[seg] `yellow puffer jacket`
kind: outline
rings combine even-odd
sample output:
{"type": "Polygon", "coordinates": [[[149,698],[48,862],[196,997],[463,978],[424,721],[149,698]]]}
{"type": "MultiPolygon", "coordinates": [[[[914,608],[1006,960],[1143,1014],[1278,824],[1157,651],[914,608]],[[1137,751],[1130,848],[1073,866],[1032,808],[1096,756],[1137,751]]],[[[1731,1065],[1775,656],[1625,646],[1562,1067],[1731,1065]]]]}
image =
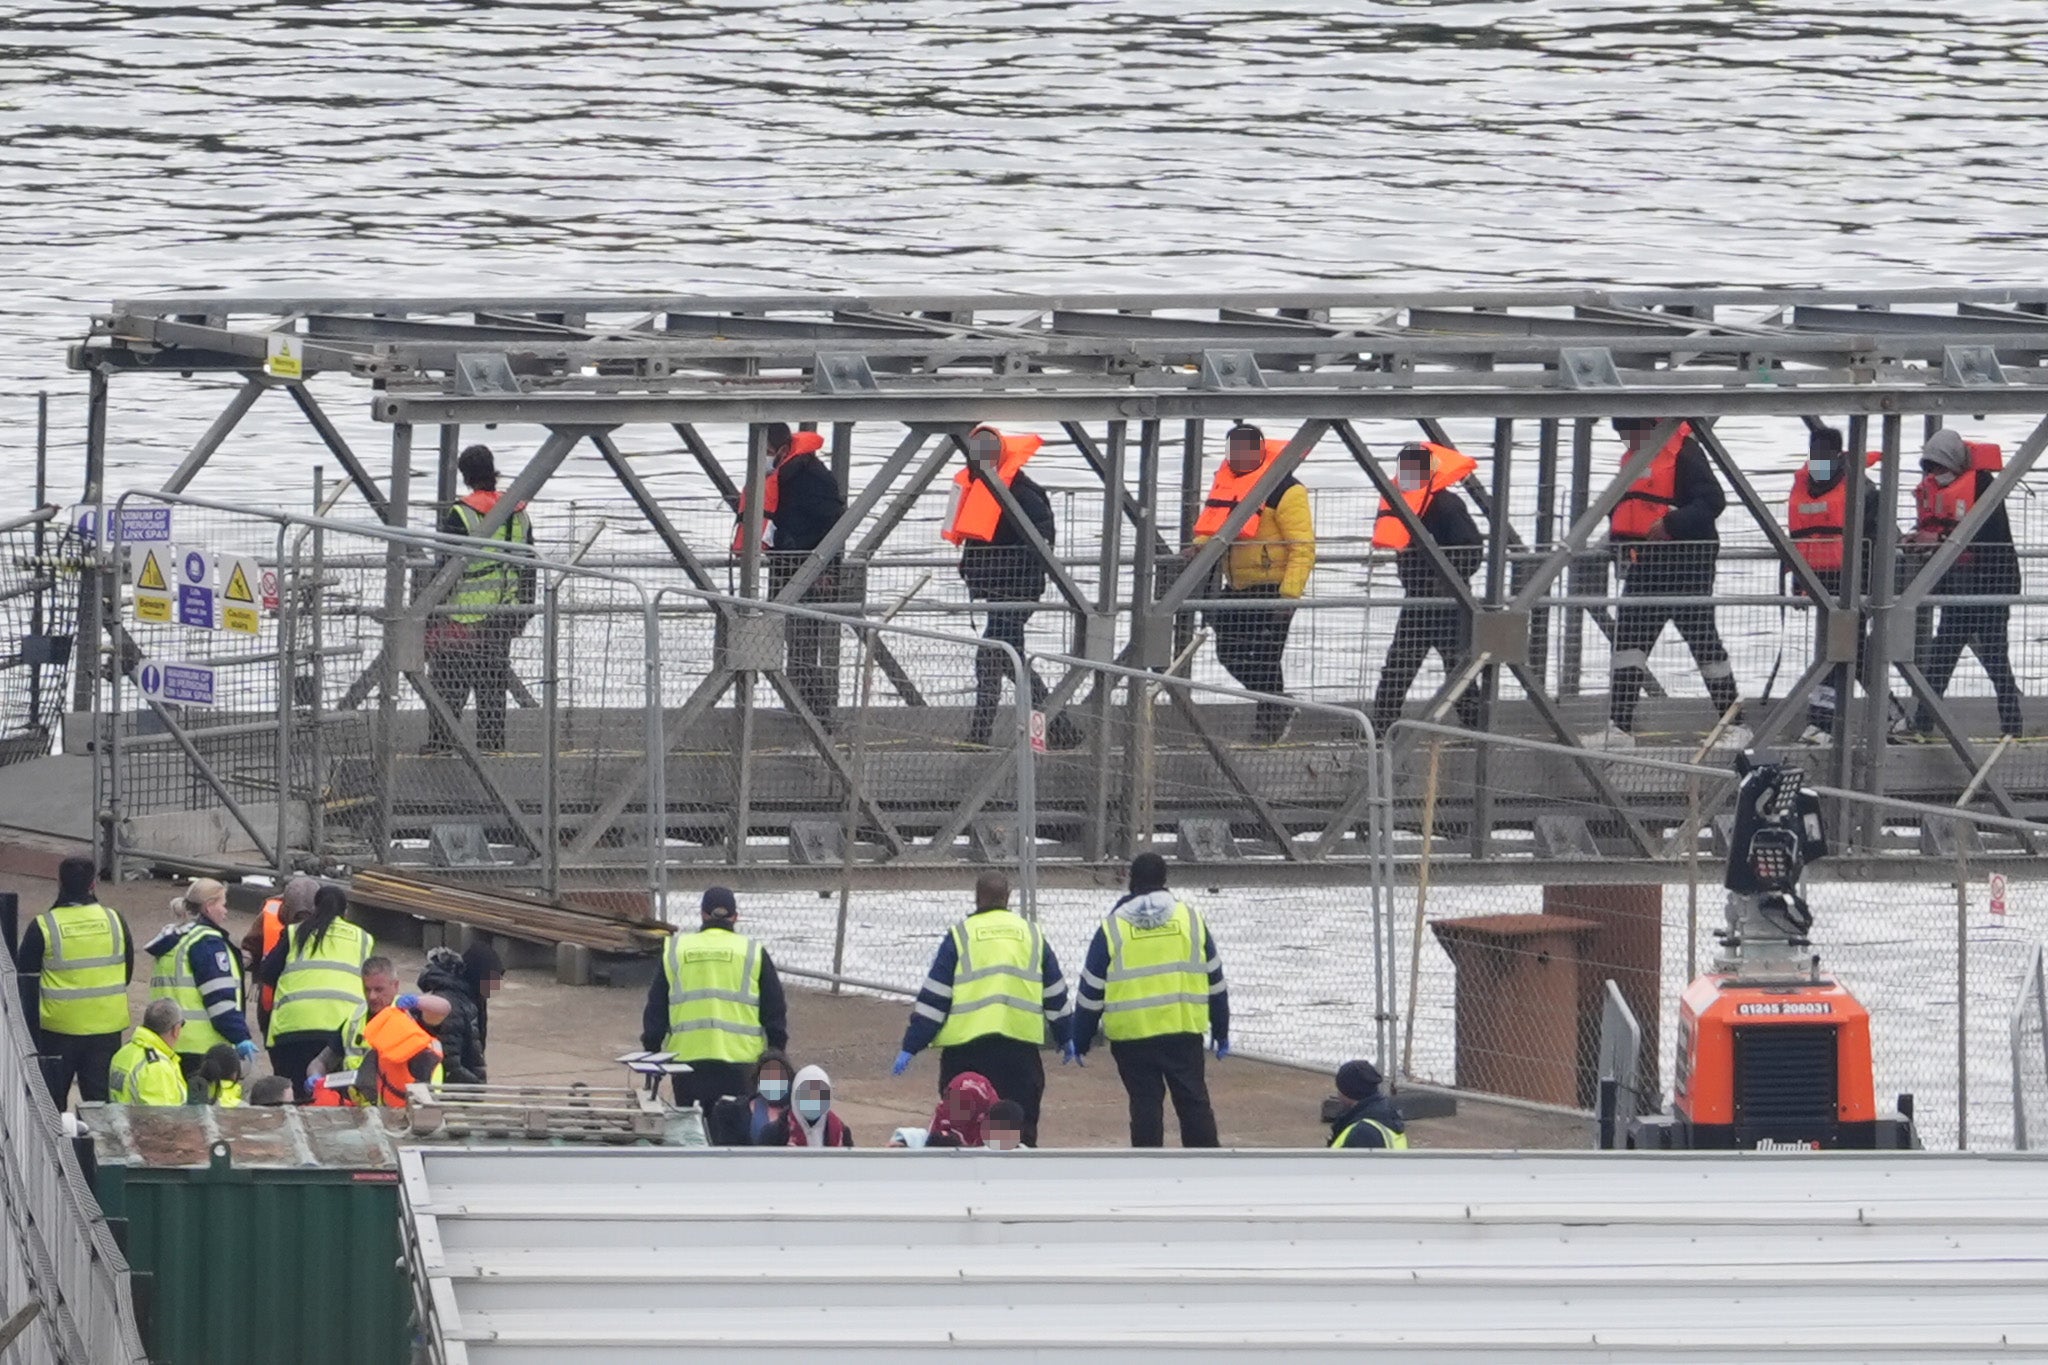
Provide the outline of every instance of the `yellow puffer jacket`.
{"type": "Polygon", "coordinates": [[[1316,556],[1315,535],[1309,497],[1306,488],[1290,476],[1262,510],[1255,534],[1237,541],[1226,556],[1227,585],[1237,589],[1278,583],[1280,597],[1290,599],[1302,597],[1316,556]]]}

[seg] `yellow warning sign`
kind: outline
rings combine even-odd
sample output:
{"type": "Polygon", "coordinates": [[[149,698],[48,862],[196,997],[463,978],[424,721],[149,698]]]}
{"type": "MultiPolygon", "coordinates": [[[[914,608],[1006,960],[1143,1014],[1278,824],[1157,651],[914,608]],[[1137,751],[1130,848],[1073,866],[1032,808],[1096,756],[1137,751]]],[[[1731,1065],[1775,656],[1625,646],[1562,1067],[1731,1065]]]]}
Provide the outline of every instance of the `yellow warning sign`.
{"type": "Polygon", "coordinates": [[[233,565],[231,574],[223,594],[227,600],[249,603],[253,603],[255,599],[252,587],[241,563],[237,561],[233,565]]]}
{"type": "Polygon", "coordinates": [[[136,578],[136,588],[141,591],[169,593],[168,582],[154,550],[144,551],[142,568],[136,578]]]}
{"type": "Polygon", "coordinates": [[[304,374],[302,357],[296,344],[297,339],[293,334],[274,332],[267,335],[265,371],[270,377],[288,379],[302,379],[304,374]]]}
{"type": "Polygon", "coordinates": [[[260,567],[255,559],[247,556],[228,556],[221,561],[225,586],[221,594],[221,629],[254,636],[261,633],[261,620],[255,585],[261,581],[260,567]]]}
{"type": "Polygon", "coordinates": [[[172,618],[172,609],[170,597],[164,596],[150,597],[137,595],[134,605],[136,619],[141,622],[160,623],[169,623],[172,618]]]}
{"type": "Polygon", "coordinates": [[[166,545],[130,544],[129,561],[133,585],[134,616],[137,623],[166,624],[174,620],[173,588],[169,580],[176,557],[175,551],[166,545]]]}

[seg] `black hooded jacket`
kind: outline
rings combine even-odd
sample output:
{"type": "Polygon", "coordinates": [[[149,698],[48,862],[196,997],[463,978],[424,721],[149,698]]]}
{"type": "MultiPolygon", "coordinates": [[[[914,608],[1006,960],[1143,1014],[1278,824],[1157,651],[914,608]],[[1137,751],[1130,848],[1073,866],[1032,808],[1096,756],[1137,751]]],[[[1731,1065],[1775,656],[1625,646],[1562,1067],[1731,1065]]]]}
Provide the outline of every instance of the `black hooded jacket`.
{"type": "Polygon", "coordinates": [[[1331,1123],[1331,1138],[1333,1145],[1348,1127],[1353,1129],[1342,1143],[1344,1149],[1380,1149],[1386,1146],[1384,1135],[1367,1120],[1383,1125],[1395,1133],[1405,1133],[1405,1122],[1392,1100],[1383,1094],[1376,1093],[1354,1103],[1331,1123]]]}
{"type": "MultiPolygon", "coordinates": [[[[1005,507],[990,542],[968,541],[963,547],[958,570],[973,598],[996,601],[1035,602],[1043,596],[1049,575],[1042,559],[1005,507]]],[[[1009,491],[1048,547],[1055,545],[1057,523],[1047,494],[1021,470],[1009,485],[1009,491]]]]}
{"type": "Polygon", "coordinates": [[[486,1082],[486,1069],[477,998],[462,968],[460,958],[450,950],[438,949],[431,953],[418,978],[418,991],[439,996],[449,1001],[450,1013],[435,1032],[442,1044],[447,1082],[459,1084],[481,1084],[486,1082]]]}

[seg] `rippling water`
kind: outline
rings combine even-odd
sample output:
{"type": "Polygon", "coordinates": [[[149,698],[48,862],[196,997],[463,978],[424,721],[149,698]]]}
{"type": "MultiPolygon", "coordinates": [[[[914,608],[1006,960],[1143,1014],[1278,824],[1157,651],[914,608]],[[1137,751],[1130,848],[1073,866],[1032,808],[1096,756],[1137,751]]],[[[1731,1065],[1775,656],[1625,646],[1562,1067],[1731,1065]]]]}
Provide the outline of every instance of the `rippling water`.
{"type": "MultiPolygon", "coordinates": [[[[365,291],[782,287],[1051,287],[1490,284],[1564,281],[1897,284],[2036,278],[2047,49],[2037,0],[1871,3],[1867,0],[1501,0],[1223,5],[1187,0],[859,3],[129,3],[0,4],[0,253],[12,290],[0,327],[1,441],[18,450],[26,390],[59,392],[60,466],[75,461],[78,382],[62,372],[62,344],[88,310],[113,296],[173,289],[306,285],[365,291]]],[[[116,442],[117,461],[155,468],[167,415],[205,424],[209,402],[154,385],[145,424],[116,442]]],[[[220,467],[239,491],[298,497],[305,481],[262,442],[229,448],[220,467]]]]}

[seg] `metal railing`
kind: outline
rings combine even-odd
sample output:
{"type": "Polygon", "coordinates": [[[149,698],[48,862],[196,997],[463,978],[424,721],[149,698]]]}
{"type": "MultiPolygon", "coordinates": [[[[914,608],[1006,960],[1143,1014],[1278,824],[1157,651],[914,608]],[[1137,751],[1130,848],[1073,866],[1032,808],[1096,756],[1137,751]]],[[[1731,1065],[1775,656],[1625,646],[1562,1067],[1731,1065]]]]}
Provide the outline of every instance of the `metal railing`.
{"type": "Polygon", "coordinates": [[[2044,973],[2044,950],[2036,942],[2021,978],[2010,1016],[2013,1149],[2034,1150],[2048,1140],[2048,973],[2044,973]]]}

